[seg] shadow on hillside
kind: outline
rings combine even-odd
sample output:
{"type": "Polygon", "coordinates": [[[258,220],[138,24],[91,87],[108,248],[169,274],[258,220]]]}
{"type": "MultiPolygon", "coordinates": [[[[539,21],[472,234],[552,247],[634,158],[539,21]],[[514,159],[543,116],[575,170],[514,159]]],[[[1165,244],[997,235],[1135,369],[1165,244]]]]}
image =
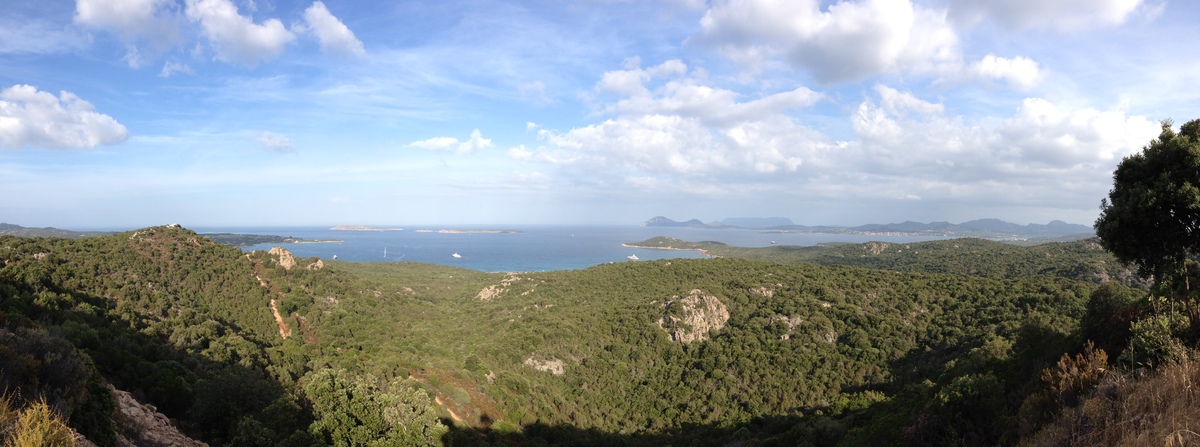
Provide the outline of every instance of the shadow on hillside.
{"type": "MultiPolygon", "coordinates": [[[[92,368],[116,389],[125,391],[169,417],[184,433],[213,445],[236,444],[254,435],[261,442],[275,443],[297,432],[305,432],[312,417],[289,399],[290,395],[260,367],[263,359],[245,358],[229,347],[222,353],[228,361],[217,361],[173,347],[167,339],[175,336],[167,330],[147,328],[141,321],[146,315],[120,317],[121,308],[111,300],[42,280],[31,282],[0,276],[0,335],[8,334],[8,338],[0,337],[0,352],[25,349],[34,366],[21,369],[3,368],[14,360],[0,360],[0,388],[59,402],[59,411],[74,407],[71,419],[73,427],[81,416],[94,425],[112,417],[112,407],[101,403],[112,397],[107,388],[88,385],[87,391],[78,390],[78,381],[96,381],[92,368]],[[60,347],[55,353],[37,352],[37,344],[60,347]],[[75,358],[70,363],[55,362],[64,356],[75,358]],[[263,434],[263,427],[271,427],[275,433],[263,434]],[[73,388],[62,388],[58,383],[72,384],[73,388]],[[69,391],[86,395],[63,395],[69,391]]],[[[216,338],[206,339],[207,335],[191,335],[194,347],[217,347],[216,338]]],[[[240,332],[234,324],[210,319],[229,335],[240,332]]],[[[141,433],[124,433],[136,443],[141,433]]],[[[116,441],[110,438],[101,445],[116,441]]]]}
{"type": "Polygon", "coordinates": [[[457,447],[468,446],[564,446],[587,447],[624,446],[630,447],[701,446],[832,446],[843,438],[845,431],[841,421],[822,416],[801,417],[797,416],[770,416],[756,418],[745,423],[729,427],[707,424],[688,424],[657,433],[614,433],[592,428],[581,428],[566,424],[553,425],[540,422],[525,426],[520,433],[494,431],[486,428],[464,428],[443,420],[451,429],[442,439],[444,445],[457,447]]]}

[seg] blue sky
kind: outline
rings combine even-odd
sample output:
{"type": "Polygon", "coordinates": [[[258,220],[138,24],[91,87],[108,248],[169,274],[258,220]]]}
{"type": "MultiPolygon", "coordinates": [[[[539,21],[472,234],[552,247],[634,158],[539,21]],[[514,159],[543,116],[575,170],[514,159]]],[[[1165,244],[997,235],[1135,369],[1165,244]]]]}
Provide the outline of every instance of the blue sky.
{"type": "Polygon", "coordinates": [[[1117,163],[1158,135],[1161,119],[1198,119],[1200,18],[1194,2],[1150,0],[860,0],[468,1],[400,2],[245,0],[6,0],[0,11],[0,222],[67,228],[131,228],[175,222],[188,226],[371,225],[574,223],[634,224],[659,214],[677,219],[782,216],[801,224],[852,224],[999,218],[1020,223],[1093,222],[1117,163]]]}

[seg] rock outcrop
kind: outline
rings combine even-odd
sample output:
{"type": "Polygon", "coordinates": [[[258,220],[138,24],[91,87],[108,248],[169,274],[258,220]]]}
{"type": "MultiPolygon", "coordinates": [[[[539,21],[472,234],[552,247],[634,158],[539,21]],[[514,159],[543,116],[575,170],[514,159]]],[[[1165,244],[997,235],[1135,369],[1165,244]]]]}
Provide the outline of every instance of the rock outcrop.
{"type": "Polygon", "coordinates": [[[769,324],[773,324],[776,322],[782,322],[788,326],[788,331],[780,336],[780,341],[789,340],[793,334],[796,327],[803,323],[804,319],[799,316],[785,316],[777,315],[769,318],[769,324]]]}
{"type": "Polygon", "coordinates": [[[278,262],[285,270],[289,270],[295,266],[296,262],[292,254],[287,250],[280,247],[272,247],[268,252],[269,254],[278,256],[278,262]]]}
{"type": "Polygon", "coordinates": [[[513,274],[509,274],[498,284],[494,284],[484,288],[478,293],[476,298],[482,301],[489,301],[493,299],[498,298],[503,294],[509,290],[513,283],[520,281],[522,278],[513,274]]]}
{"type": "Polygon", "coordinates": [[[688,296],[682,298],[675,296],[665,302],[663,306],[664,314],[657,322],[660,328],[666,331],[671,340],[685,344],[706,340],[710,332],[722,329],[730,317],[729,313],[725,305],[714,295],[706,294],[698,289],[691,290],[688,296]]]}
{"type": "Polygon", "coordinates": [[[565,363],[561,360],[554,358],[546,360],[536,360],[531,356],[524,361],[524,364],[540,371],[553,373],[553,375],[560,376],[565,373],[565,363]]]}
{"type": "Polygon", "coordinates": [[[155,407],[138,402],[129,392],[113,389],[113,393],[119,412],[117,420],[117,426],[120,437],[117,444],[121,446],[208,447],[206,443],[194,440],[182,434],[178,430],[165,415],[157,412],[155,407]]]}

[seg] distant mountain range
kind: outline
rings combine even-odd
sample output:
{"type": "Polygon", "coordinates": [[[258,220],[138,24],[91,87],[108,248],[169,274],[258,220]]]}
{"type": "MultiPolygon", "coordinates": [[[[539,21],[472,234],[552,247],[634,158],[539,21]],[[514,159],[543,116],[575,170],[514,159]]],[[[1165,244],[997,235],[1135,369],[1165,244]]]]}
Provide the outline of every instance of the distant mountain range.
{"type": "Polygon", "coordinates": [[[1055,220],[1045,224],[1020,225],[996,219],[981,219],[955,224],[944,222],[923,223],[910,221],[886,224],[870,224],[853,227],[827,226],[810,226],[796,225],[786,218],[729,218],[711,223],[704,223],[696,219],[680,222],[661,216],[657,216],[643,223],[647,227],[675,227],[721,229],[749,229],[784,232],[867,234],[892,234],[975,237],[996,239],[1051,238],[1071,236],[1090,236],[1095,234],[1092,227],[1055,220]]]}
{"type": "Polygon", "coordinates": [[[110,232],[82,232],[60,229],[51,227],[39,228],[22,227],[18,225],[5,223],[0,223],[0,236],[9,235],[23,237],[46,237],[69,238],[92,237],[114,234],[110,232]]]}
{"type": "MultiPolygon", "coordinates": [[[[287,236],[238,234],[224,233],[202,233],[201,235],[222,244],[240,247],[246,247],[261,244],[280,244],[304,242],[329,242],[333,240],[309,240],[287,236]]],[[[4,223],[0,223],[0,236],[37,237],[70,238],[79,238],[105,236],[116,232],[98,232],[94,231],[86,232],[59,229],[51,227],[39,228],[24,227],[19,225],[4,223]]]]}

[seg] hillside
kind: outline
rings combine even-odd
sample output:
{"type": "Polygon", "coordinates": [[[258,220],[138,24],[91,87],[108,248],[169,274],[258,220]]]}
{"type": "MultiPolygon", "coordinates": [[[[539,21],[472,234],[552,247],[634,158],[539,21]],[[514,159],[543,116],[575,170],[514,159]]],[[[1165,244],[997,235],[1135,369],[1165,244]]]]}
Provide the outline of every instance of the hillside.
{"type": "Polygon", "coordinates": [[[701,250],[711,256],[789,263],[812,263],[824,265],[843,265],[896,271],[944,273],[1000,279],[1011,279],[1041,276],[1053,276],[1100,283],[1112,280],[1131,286],[1145,288],[1146,283],[1102,248],[1094,238],[1068,242],[1052,242],[1029,247],[975,238],[966,238],[908,243],[871,242],[860,244],[833,244],[814,246],[798,246],[778,245],[757,248],[732,246],[717,242],[690,242],[668,237],[656,237],[640,242],[632,242],[625,244],[634,247],[668,249],[701,250]]]}
{"type": "Polygon", "coordinates": [[[37,228],[24,227],[19,225],[4,223],[0,223],[0,236],[39,237],[74,238],[89,237],[93,237],[113,234],[110,232],[82,232],[69,230],[65,230],[51,227],[37,228]]]}
{"type": "Polygon", "coordinates": [[[938,269],[930,257],[890,261],[909,271],[723,258],[620,263],[581,270],[511,275],[411,263],[352,263],[293,257],[283,249],[244,254],[181,228],[158,227],[86,240],[0,238],[0,349],[11,353],[0,377],[5,388],[48,398],[78,431],[109,446],[115,431],[104,416],[113,399],[102,384],[111,383],[177,420],[184,432],[213,445],[349,445],[366,434],[402,444],[500,445],[745,445],[1012,444],[1044,423],[1055,406],[1037,398],[1047,389],[1040,375],[1064,354],[1082,349],[1080,333],[1110,315],[1088,306],[1094,295],[1136,297],[1143,292],[1077,279],[1049,256],[1027,256],[984,244],[974,247],[978,268],[993,277],[919,271],[938,269]],[[75,359],[65,382],[50,387],[51,351],[59,359],[75,359]],[[1011,265],[1044,273],[1025,277],[1011,265]],[[395,415],[370,409],[406,408],[395,415]]]}

